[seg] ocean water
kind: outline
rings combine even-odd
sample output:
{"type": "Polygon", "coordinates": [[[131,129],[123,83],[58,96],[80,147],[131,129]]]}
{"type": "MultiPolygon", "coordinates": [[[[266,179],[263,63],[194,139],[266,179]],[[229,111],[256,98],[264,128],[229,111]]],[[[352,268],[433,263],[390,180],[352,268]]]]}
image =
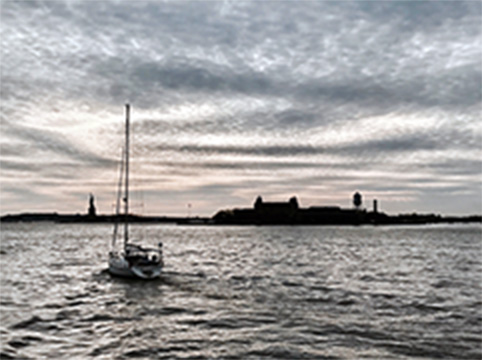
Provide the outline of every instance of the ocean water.
{"type": "Polygon", "coordinates": [[[54,224],[2,224],[0,248],[1,274],[1,298],[0,327],[2,359],[367,359],[482,359],[482,321],[482,229],[480,225],[458,225],[375,227],[190,227],[164,225],[132,226],[132,235],[149,243],[164,242],[165,272],[159,280],[147,282],[113,278],[106,272],[106,260],[112,229],[110,225],[54,224]]]}

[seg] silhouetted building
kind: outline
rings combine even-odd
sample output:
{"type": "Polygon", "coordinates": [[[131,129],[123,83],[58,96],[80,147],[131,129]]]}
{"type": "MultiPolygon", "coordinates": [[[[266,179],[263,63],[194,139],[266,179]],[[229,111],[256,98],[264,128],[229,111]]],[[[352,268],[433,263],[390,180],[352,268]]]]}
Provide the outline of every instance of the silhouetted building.
{"type": "Polygon", "coordinates": [[[295,221],[299,206],[298,207],[298,202],[296,197],[292,197],[288,202],[264,202],[260,195],[256,200],[254,205],[255,215],[261,223],[278,223],[282,222],[291,223],[295,221]]]}
{"type": "Polygon", "coordinates": [[[320,224],[324,225],[337,224],[350,224],[355,225],[364,223],[366,220],[366,211],[358,209],[345,209],[335,206],[300,208],[296,197],[292,197],[288,202],[267,202],[263,201],[262,197],[258,196],[252,209],[242,209],[224,210],[217,213],[213,218],[214,222],[218,224],[254,224],[265,225],[274,224],[283,225],[306,224],[320,224]]]}
{"type": "Polygon", "coordinates": [[[373,201],[373,213],[376,213],[374,214],[378,213],[378,206],[377,206],[378,204],[376,199],[374,200],[373,201]]]}
{"type": "Polygon", "coordinates": [[[291,213],[297,210],[299,206],[298,207],[298,202],[296,197],[290,198],[289,202],[264,202],[261,196],[258,196],[255,202],[254,207],[256,211],[261,212],[272,212],[291,213]]]}

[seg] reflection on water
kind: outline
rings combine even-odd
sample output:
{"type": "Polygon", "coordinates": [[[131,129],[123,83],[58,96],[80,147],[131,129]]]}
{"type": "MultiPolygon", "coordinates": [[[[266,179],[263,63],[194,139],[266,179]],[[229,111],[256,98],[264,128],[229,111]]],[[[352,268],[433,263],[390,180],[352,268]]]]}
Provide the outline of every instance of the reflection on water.
{"type": "Polygon", "coordinates": [[[481,358],[481,226],[365,227],[211,227],[133,226],[132,232],[154,244],[163,240],[166,266],[164,274],[158,280],[146,282],[110,277],[105,268],[111,227],[102,225],[2,224],[0,249],[1,269],[1,358],[94,358],[105,359],[220,358],[327,359],[350,358],[481,358]]]}

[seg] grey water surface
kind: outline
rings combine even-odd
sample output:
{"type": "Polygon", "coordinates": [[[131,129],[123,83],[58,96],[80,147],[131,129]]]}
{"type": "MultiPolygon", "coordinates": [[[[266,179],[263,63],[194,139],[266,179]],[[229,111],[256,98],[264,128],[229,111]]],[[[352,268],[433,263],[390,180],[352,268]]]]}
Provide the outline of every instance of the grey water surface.
{"type": "Polygon", "coordinates": [[[161,279],[147,282],[113,278],[106,272],[106,260],[112,229],[110,225],[60,224],[2,224],[0,250],[1,272],[1,358],[32,359],[362,359],[481,359],[482,323],[481,280],[481,225],[457,225],[374,227],[198,227],[160,225],[132,226],[132,236],[152,244],[164,242],[165,271],[161,279]]]}

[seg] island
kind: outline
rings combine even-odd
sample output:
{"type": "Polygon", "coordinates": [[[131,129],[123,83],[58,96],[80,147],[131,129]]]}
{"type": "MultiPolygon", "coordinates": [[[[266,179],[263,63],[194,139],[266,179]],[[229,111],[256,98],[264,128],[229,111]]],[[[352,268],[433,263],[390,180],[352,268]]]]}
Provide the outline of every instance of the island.
{"type": "Polygon", "coordinates": [[[408,224],[448,223],[461,222],[482,222],[482,216],[474,215],[461,217],[411,213],[411,214],[388,215],[378,210],[378,201],[374,199],[372,211],[362,208],[362,195],[357,192],[353,196],[353,208],[342,208],[338,206],[314,206],[306,208],[301,208],[296,197],[292,197],[286,202],[265,202],[261,196],[257,197],[252,208],[225,210],[219,211],[212,219],[214,224],[237,225],[385,225],[408,224]]]}
{"type": "MultiPolygon", "coordinates": [[[[306,208],[300,207],[297,197],[293,196],[287,202],[267,202],[259,195],[251,208],[237,208],[218,211],[213,217],[191,217],[143,216],[132,214],[127,215],[127,222],[132,223],[169,223],[181,225],[294,225],[406,225],[449,223],[482,223],[482,215],[456,216],[444,216],[436,214],[420,214],[416,213],[392,215],[386,214],[378,210],[378,201],[373,199],[373,206],[370,211],[362,207],[362,195],[357,191],[353,196],[353,208],[342,208],[338,206],[313,206],[306,208]]],[[[1,216],[0,220],[2,223],[13,222],[34,222],[77,223],[109,223],[122,222],[126,220],[126,214],[114,215],[98,215],[95,207],[93,194],[89,198],[89,207],[85,214],[32,213],[25,213],[1,216]]]]}

